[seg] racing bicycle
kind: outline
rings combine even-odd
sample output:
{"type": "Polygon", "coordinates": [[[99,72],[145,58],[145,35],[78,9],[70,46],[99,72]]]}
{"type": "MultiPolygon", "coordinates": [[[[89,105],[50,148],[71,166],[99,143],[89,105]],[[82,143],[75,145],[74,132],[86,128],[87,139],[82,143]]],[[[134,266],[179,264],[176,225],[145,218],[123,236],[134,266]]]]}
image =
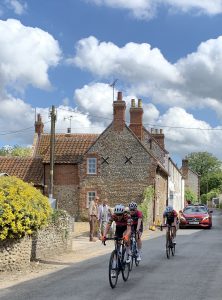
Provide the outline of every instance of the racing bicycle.
{"type": "Polygon", "coordinates": [[[105,246],[107,240],[114,240],[115,249],[112,252],[110,256],[109,265],[109,281],[111,288],[115,288],[117,283],[120,272],[122,273],[122,277],[124,281],[127,281],[129,276],[130,268],[130,264],[126,262],[126,247],[123,238],[119,238],[116,237],[112,238],[107,238],[103,243],[105,246]]]}
{"type": "Polygon", "coordinates": [[[170,255],[174,256],[175,254],[175,243],[173,243],[173,231],[172,229],[176,226],[167,224],[163,226],[162,224],[160,227],[162,232],[164,226],[165,227],[167,228],[166,235],[166,255],[168,259],[170,259],[170,255]]]}

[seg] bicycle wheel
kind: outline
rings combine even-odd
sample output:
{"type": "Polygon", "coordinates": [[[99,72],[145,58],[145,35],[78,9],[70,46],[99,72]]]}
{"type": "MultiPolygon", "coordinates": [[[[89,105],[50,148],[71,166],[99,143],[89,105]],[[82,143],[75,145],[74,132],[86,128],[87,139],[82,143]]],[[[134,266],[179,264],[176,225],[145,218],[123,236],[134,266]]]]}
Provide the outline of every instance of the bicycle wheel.
{"type": "Polygon", "coordinates": [[[131,240],[131,260],[129,264],[130,270],[131,271],[133,267],[133,263],[135,254],[134,253],[135,250],[134,247],[135,249],[134,244],[134,240],[131,240]]]}
{"type": "Polygon", "coordinates": [[[129,264],[129,270],[132,271],[133,265],[133,257],[134,259],[133,255],[133,253],[131,259],[131,260],[129,264]]]}
{"type": "Polygon", "coordinates": [[[166,238],[166,255],[169,260],[170,258],[171,249],[170,246],[170,239],[169,241],[170,237],[168,232],[166,238]]]}
{"type": "Polygon", "coordinates": [[[175,244],[173,242],[171,246],[171,251],[173,257],[175,254],[175,244]]]}
{"type": "Polygon", "coordinates": [[[122,270],[122,277],[124,281],[127,281],[129,276],[130,268],[130,263],[126,263],[125,260],[126,262],[126,249],[124,248],[122,252],[121,262],[122,270]]]}
{"type": "Polygon", "coordinates": [[[110,257],[109,266],[109,281],[111,288],[115,288],[116,285],[118,280],[119,271],[118,267],[117,254],[115,250],[113,250],[110,257]]]}
{"type": "Polygon", "coordinates": [[[137,259],[137,255],[136,253],[135,260],[135,265],[138,266],[139,266],[139,261],[137,259]]]}

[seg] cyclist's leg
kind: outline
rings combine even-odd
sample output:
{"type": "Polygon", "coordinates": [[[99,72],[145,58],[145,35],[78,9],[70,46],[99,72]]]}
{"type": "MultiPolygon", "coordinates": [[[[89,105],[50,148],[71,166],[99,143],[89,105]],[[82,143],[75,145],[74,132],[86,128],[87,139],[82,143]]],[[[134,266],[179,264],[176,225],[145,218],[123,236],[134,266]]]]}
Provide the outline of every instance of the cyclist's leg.
{"type": "MultiPolygon", "coordinates": [[[[131,255],[132,255],[130,247],[130,236],[128,242],[125,242],[126,252],[126,261],[128,264],[131,260],[131,255]]],[[[123,226],[125,230],[123,231],[123,235],[125,235],[127,231],[127,230],[126,226],[123,226]]]]}

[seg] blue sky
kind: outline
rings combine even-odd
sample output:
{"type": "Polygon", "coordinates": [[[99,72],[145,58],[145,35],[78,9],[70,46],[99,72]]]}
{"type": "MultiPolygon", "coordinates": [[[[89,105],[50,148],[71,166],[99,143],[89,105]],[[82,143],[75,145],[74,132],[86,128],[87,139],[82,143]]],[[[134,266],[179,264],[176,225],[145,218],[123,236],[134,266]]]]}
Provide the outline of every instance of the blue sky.
{"type": "Polygon", "coordinates": [[[65,132],[69,124],[67,117],[71,116],[72,132],[101,132],[112,121],[112,88],[108,85],[117,79],[115,93],[121,90],[129,108],[131,98],[139,98],[143,99],[144,115],[144,123],[146,127],[163,128],[165,134],[166,146],[171,156],[177,162],[190,152],[207,151],[222,159],[221,145],[222,141],[221,129],[222,107],[222,0],[142,0],[138,1],[112,0],[23,0],[0,0],[0,146],[9,145],[32,145],[34,130],[35,111],[42,114],[46,132],[49,132],[49,108],[54,104],[57,108],[56,132],[65,132]]]}

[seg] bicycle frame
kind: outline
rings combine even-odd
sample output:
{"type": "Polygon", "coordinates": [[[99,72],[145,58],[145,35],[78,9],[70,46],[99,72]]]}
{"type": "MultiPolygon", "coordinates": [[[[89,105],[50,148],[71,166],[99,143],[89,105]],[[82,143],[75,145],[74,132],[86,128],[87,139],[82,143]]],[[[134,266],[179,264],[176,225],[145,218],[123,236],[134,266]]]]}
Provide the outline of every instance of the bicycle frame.
{"type": "Polygon", "coordinates": [[[131,271],[133,266],[133,262],[135,261],[135,265],[137,266],[139,265],[139,261],[137,261],[138,251],[137,239],[136,238],[137,233],[134,231],[132,231],[131,236],[131,244],[130,242],[132,257],[130,265],[130,271],[131,271]]]}

